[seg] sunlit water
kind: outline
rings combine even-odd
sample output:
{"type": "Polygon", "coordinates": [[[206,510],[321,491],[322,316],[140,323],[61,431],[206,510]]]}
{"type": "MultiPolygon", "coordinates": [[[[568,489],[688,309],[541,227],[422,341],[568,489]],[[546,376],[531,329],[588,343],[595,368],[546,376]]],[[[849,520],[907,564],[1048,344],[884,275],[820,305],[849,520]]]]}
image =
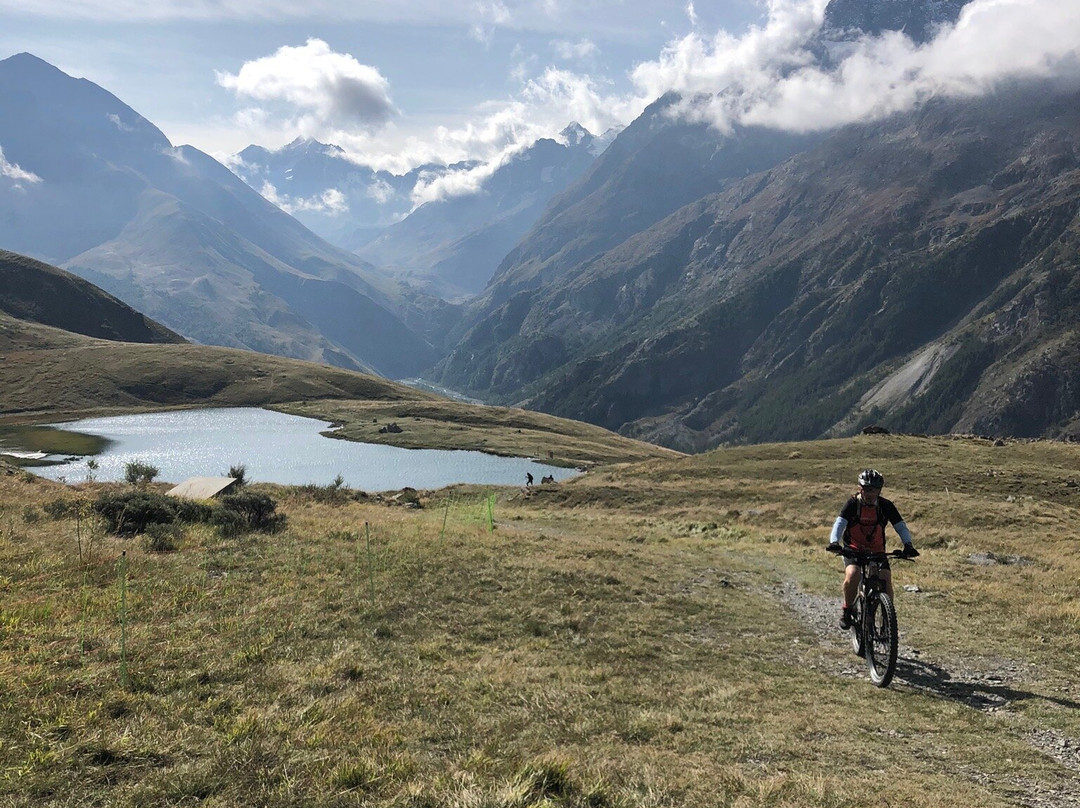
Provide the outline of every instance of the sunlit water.
{"type": "MultiPolygon", "coordinates": [[[[327,422],[255,408],[234,408],[178,411],[91,419],[52,425],[62,429],[102,436],[114,442],[95,459],[100,466],[92,473],[98,481],[123,481],[127,464],[137,460],[159,468],[158,480],[178,483],[195,476],[225,476],[230,466],[245,465],[247,481],[289,484],[331,484],[339,474],[347,487],[369,491],[397,490],[406,487],[433,489],[457,483],[501,485],[523,485],[529,472],[537,483],[548,474],[561,481],[578,473],[574,470],[550,466],[524,458],[505,458],[474,451],[414,450],[328,438],[318,434],[332,427],[327,422]]],[[[90,471],[85,458],[72,462],[32,469],[39,475],[72,483],[84,481],[90,471]]]]}

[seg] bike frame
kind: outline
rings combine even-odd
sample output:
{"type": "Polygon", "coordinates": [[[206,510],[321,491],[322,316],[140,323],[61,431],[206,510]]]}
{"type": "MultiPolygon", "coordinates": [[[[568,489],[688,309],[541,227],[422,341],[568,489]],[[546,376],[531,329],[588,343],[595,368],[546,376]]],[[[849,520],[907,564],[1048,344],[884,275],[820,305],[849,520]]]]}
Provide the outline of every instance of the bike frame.
{"type": "Polygon", "coordinates": [[[897,550],[890,554],[858,551],[843,547],[842,556],[856,561],[860,569],[859,595],[853,607],[857,613],[851,629],[853,650],[867,661],[871,680],[877,687],[885,687],[890,683],[896,668],[898,638],[895,607],[885,590],[885,582],[881,575],[883,561],[895,559],[913,560],[897,550]]]}

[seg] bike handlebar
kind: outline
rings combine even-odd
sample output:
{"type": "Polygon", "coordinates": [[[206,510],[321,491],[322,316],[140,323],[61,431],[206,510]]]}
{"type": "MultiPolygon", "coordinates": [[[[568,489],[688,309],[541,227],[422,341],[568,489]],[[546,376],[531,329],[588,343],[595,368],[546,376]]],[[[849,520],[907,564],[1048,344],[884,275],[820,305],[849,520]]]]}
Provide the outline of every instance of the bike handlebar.
{"type": "MultiPolygon", "coordinates": [[[[888,553],[882,552],[862,551],[856,550],[846,547],[841,547],[838,553],[847,558],[862,561],[878,561],[887,560],[892,558],[913,561],[915,556],[908,555],[900,548],[888,553]]],[[[826,550],[831,549],[827,547],[826,550]]]]}

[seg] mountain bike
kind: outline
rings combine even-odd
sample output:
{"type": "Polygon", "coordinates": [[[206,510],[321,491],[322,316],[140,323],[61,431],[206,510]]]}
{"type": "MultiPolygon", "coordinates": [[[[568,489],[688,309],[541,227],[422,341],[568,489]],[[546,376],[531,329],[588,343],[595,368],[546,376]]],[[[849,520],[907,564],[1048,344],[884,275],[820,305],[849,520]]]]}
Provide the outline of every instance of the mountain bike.
{"type": "Polygon", "coordinates": [[[898,634],[895,607],[885,590],[885,583],[881,575],[883,561],[891,559],[914,560],[900,549],[889,553],[875,553],[842,548],[842,556],[857,561],[861,574],[859,593],[850,608],[851,626],[849,630],[853,649],[857,655],[866,659],[871,682],[878,687],[887,687],[891,681],[896,669],[898,647],[898,634]]]}

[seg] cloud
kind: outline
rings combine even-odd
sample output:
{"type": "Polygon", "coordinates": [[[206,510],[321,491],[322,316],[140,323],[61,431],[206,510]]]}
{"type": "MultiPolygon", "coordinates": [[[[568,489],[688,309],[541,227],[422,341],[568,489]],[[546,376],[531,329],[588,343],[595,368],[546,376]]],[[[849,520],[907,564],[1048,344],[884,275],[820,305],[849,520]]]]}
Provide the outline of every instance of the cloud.
{"type": "Polygon", "coordinates": [[[178,163],[186,166],[191,164],[184,152],[183,147],[162,147],[158,149],[160,153],[178,163]]]}
{"type": "MultiPolygon", "coordinates": [[[[847,43],[838,63],[822,65],[820,34],[827,0],[767,0],[768,20],[737,36],[722,30],[710,36],[697,31],[669,43],[655,60],[638,65],[631,73],[632,91],[616,94],[603,79],[550,67],[525,82],[513,102],[502,105],[474,125],[438,133],[442,146],[456,144],[462,156],[479,157],[490,164],[447,175],[419,185],[413,197],[419,201],[476,191],[486,174],[528,139],[558,131],[568,120],[578,120],[595,134],[629,122],[651,101],[673,90],[689,100],[677,111],[689,118],[708,121],[724,132],[736,124],[757,125],[792,131],[820,131],[908,110],[934,96],[964,97],[988,93],[1005,81],[1020,78],[1064,78],[1080,82],[1080,4],[1045,0],[971,0],[954,26],[945,26],[931,43],[919,46],[898,31],[847,43]]],[[[692,3],[687,6],[687,14],[696,19],[692,3]]]]}
{"type": "Polygon", "coordinates": [[[385,205],[396,197],[397,193],[393,187],[383,179],[376,178],[366,190],[366,195],[381,205],[385,205]]]}
{"type": "Polygon", "coordinates": [[[475,194],[482,190],[484,182],[502,165],[503,160],[492,161],[476,166],[435,176],[421,175],[412,192],[412,200],[415,207],[430,202],[445,200],[449,198],[475,194]]]}
{"type": "Polygon", "coordinates": [[[931,97],[969,97],[988,93],[1004,82],[1016,79],[1080,77],[1080,5],[1042,0],[976,0],[964,9],[955,27],[945,28],[934,40],[921,48],[899,34],[864,39],[834,72],[811,66],[785,77],[768,90],[746,100],[741,117],[746,122],[793,130],[825,129],[852,122],[872,120],[909,109],[931,97]]]}
{"type": "MultiPolygon", "coordinates": [[[[372,128],[380,127],[397,114],[389,95],[389,83],[376,68],[362,64],[350,55],[333,52],[323,40],[309,39],[304,46],[297,47],[283,46],[271,55],[245,63],[237,74],[218,71],[217,80],[220,85],[235,92],[238,97],[247,97],[259,101],[283,104],[302,111],[320,123],[334,122],[340,125],[349,124],[372,128]]],[[[266,110],[259,109],[245,114],[257,117],[266,114],[266,110]]]]}
{"type": "MultiPolygon", "coordinates": [[[[906,110],[935,95],[968,95],[985,92],[1014,76],[1080,76],[1080,3],[1051,0],[972,0],[956,25],[942,30],[936,40],[920,47],[897,32],[844,43],[828,68],[821,63],[818,37],[828,0],[765,0],[767,19],[739,34],[706,31],[692,1],[680,0],[677,5],[697,25],[692,33],[669,41],[655,59],[637,64],[622,87],[603,74],[545,66],[521,47],[512,52],[511,75],[520,83],[513,96],[480,104],[442,125],[418,124],[416,117],[398,115],[390,100],[388,82],[376,70],[315,40],[248,63],[235,75],[221,74],[222,83],[255,104],[237,114],[251,132],[309,136],[343,147],[354,162],[402,174],[420,164],[468,162],[466,168],[422,179],[412,196],[415,204],[477,191],[494,169],[540,137],[552,137],[574,119],[596,134],[627,125],[651,102],[672,90],[696,101],[679,110],[691,119],[706,120],[721,130],[751,124],[796,131],[821,130],[906,110]],[[342,84],[351,84],[353,93],[341,92],[342,84]]],[[[516,26],[531,14],[595,13],[612,5],[604,0],[583,0],[577,5],[535,0],[487,0],[467,3],[448,0],[448,6],[467,10],[474,24],[516,26]]],[[[590,37],[567,36],[550,42],[561,58],[594,56],[590,37]]]]}
{"type": "Polygon", "coordinates": [[[0,176],[12,181],[12,187],[20,189],[23,189],[23,183],[33,184],[42,182],[41,177],[29,171],[23,169],[16,164],[8,162],[4,155],[2,147],[0,147],[0,176]]]}
{"type": "Polygon", "coordinates": [[[135,132],[134,127],[127,124],[115,113],[110,113],[105,117],[120,130],[126,132],[135,132]]]}
{"type": "MultiPolygon", "coordinates": [[[[499,163],[542,137],[553,137],[574,120],[596,134],[635,118],[652,99],[632,95],[624,97],[611,93],[609,84],[584,74],[548,67],[539,75],[525,81],[513,99],[486,103],[475,108],[460,123],[403,133],[393,124],[377,134],[342,130],[325,130],[317,136],[320,141],[333,143],[345,149],[349,159],[360,164],[401,174],[425,163],[452,164],[462,162],[499,163]]],[[[435,184],[433,179],[418,191],[420,201],[429,201],[432,195],[466,191],[476,184],[462,176],[435,184]]]]}
{"type": "Polygon", "coordinates": [[[552,43],[552,49],[562,60],[583,60],[596,57],[599,53],[599,48],[595,43],[588,39],[583,38],[575,42],[566,40],[557,40],[552,43]]]}
{"type": "Polygon", "coordinates": [[[274,185],[265,180],[259,192],[265,199],[291,215],[297,212],[316,212],[335,216],[344,214],[349,211],[346,197],[340,190],[333,188],[327,189],[320,194],[309,198],[290,197],[286,195],[280,195],[274,185]]]}
{"type": "Polygon", "coordinates": [[[869,121],[909,109],[933,96],[961,97],[987,93],[1011,78],[1080,78],[1080,4],[1045,0],[974,0],[965,7],[956,25],[943,28],[932,42],[919,46],[897,31],[847,44],[840,64],[825,67],[811,53],[812,38],[819,29],[827,0],[770,0],[768,23],[735,38],[722,31],[710,39],[695,33],[671,43],[656,60],[638,66],[632,75],[637,88],[656,97],[672,89],[688,97],[699,96],[682,111],[725,130],[736,124],[753,124],[794,131],[824,130],[859,121],[869,121]]]}
{"type": "Polygon", "coordinates": [[[474,4],[474,16],[470,31],[473,38],[482,43],[486,44],[490,43],[497,28],[509,25],[513,18],[511,12],[502,0],[477,0],[474,4]]]}

